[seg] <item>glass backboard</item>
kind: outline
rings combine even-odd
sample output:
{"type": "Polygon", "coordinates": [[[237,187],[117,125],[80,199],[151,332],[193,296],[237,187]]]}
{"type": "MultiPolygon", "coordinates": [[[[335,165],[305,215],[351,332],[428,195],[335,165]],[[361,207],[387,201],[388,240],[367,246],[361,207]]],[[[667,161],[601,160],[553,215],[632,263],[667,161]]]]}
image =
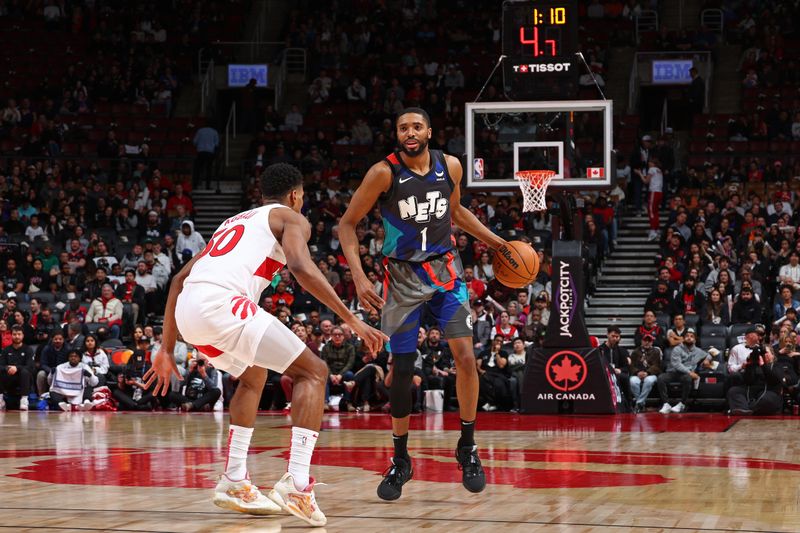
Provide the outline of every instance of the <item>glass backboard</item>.
{"type": "Polygon", "coordinates": [[[610,175],[615,166],[612,162],[612,101],[530,101],[526,102],[491,102],[466,104],[466,139],[467,153],[465,173],[467,187],[475,189],[506,189],[518,186],[515,177],[516,172],[526,170],[552,170],[556,172],[550,188],[586,190],[610,188],[610,175]]]}

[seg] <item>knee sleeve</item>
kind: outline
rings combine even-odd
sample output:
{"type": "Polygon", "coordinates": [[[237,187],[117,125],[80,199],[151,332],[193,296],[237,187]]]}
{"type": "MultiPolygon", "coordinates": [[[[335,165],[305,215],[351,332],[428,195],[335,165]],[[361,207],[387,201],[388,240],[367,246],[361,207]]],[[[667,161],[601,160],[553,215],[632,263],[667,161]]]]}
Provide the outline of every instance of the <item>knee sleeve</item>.
{"type": "Polygon", "coordinates": [[[412,401],[410,388],[414,371],[414,364],[416,357],[416,353],[405,353],[403,354],[393,354],[393,360],[392,381],[390,392],[391,416],[395,418],[404,418],[410,414],[412,401]]]}

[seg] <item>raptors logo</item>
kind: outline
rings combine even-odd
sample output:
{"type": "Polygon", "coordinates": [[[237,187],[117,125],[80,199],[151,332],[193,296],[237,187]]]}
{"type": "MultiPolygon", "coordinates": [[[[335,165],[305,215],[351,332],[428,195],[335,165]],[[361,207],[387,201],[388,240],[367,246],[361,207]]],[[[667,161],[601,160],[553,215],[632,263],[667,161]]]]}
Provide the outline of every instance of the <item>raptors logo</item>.
{"type": "Polygon", "coordinates": [[[244,320],[256,313],[257,307],[255,303],[250,300],[245,296],[235,296],[230,300],[233,305],[231,310],[232,314],[244,320]]]}

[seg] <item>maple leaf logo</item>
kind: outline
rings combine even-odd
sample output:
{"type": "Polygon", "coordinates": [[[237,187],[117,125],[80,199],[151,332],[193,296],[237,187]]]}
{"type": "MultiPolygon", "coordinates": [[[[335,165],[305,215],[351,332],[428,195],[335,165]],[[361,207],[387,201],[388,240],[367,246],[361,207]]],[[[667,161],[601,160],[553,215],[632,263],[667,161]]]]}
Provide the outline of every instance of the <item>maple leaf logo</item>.
{"type": "Polygon", "coordinates": [[[563,351],[555,354],[549,359],[546,365],[546,377],[551,386],[562,391],[568,391],[577,389],[584,383],[586,375],[587,369],[586,363],[580,355],[572,351],[563,351]]]}
{"type": "Polygon", "coordinates": [[[574,381],[578,381],[578,375],[582,367],[577,365],[573,365],[566,354],[559,365],[553,365],[551,368],[555,375],[554,379],[558,382],[574,381]]]}

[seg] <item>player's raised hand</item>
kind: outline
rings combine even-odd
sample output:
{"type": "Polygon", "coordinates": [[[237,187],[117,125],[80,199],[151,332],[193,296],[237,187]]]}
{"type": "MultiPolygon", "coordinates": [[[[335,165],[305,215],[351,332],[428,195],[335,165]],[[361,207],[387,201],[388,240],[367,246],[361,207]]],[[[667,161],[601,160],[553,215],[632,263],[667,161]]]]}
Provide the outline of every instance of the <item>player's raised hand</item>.
{"type": "Polygon", "coordinates": [[[359,320],[353,322],[353,324],[349,324],[355,334],[361,339],[368,350],[372,354],[376,354],[382,350],[385,342],[389,340],[388,336],[387,336],[378,330],[371,327],[359,320]]]}
{"type": "Polygon", "coordinates": [[[369,312],[376,311],[382,308],[384,304],[384,301],[376,292],[373,285],[366,276],[359,276],[358,279],[354,279],[354,282],[359,300],[360,304],[369,312]]]}
{"type": "Polygon", "coordinates": [[[162,344],[158,351],[152,358],[152,366],[143,376],[145,389],[149,389],[152,384],[156,384],[152,392],[154,396],[162,395],[166,395],[170,387],[170,378],[174,374],[180,382],[183,380],[177,367],[173,354],[168,352],[162,344]]]}

